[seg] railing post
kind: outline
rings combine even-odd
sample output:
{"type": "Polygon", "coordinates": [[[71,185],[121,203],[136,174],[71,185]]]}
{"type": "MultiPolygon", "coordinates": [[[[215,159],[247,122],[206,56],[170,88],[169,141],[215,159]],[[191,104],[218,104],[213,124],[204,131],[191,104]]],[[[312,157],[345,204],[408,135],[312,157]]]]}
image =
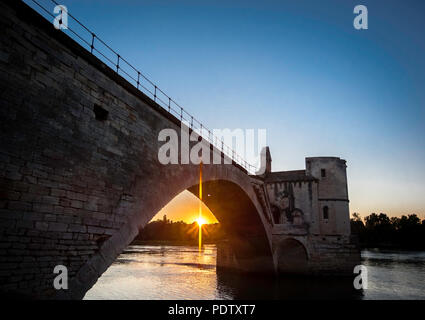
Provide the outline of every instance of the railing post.
{"type": "Polygon", "coordinates": [[[168,106],[168,112],[171,113],[171,99],[172,98],[168,97],[169,101],[168,106]]]}
{"type": "Polygon", "coordinates": [[[158,86],[154,85],[154,100],[156,103],[156,97],[157,87],[158,86]]]}
{"type": "Polygon", "coordinates": [[[180,109],[181,112],[180,113],[181,123],[183,119],[183,109],[184,108],[180,107],[181,111],[180,109]]]}
{"type": "Polygon", "coordinates": [[[92,33],[92,37],[91,48],[90,52],[93,54],[94,44],[95,35],[96,34],[92,33]]]}
{"type": "Polygon", "coordinates": [[[117,69],[117,74],[119,70],[119,68],[120,56],[121,55],[117,54],[117,63],[116,67],[117,69]]]}
{"type": "Polygon", "coordinates": [[[193,131],[193,116],[191,116],[191,122],[190,127],[193,131]]]}
{"type": "Polygon", "coordinates": [[[140,79],[140,72],[138,71],[137,87],[137,89],[139,89],[140,79]]]}

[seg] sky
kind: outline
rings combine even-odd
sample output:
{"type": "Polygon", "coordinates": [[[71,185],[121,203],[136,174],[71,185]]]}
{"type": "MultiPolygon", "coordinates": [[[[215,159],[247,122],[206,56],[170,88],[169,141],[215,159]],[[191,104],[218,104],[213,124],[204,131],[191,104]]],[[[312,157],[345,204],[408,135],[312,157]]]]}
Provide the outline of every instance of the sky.
{"type": "MultiPolygon", "coordinates": [[[[374,212],[384,212],[392,216],[414,213],[425,218],[425,50],[425,1],[396,0],[249,1],[176,0],[164,1],[61,0],[68,10],[190,112],[211,128],[265,129],[273,160],[272,167],[273,171],[305,169],[304,158],[311,156],[336,156],[346,159],[351,213],[357,212],[364,216],[374,212]],[[354,7],[360,3],[368,7],[368,30],[357,30],[353,27],[354,7]]],[[[175,201],[198,208],[195,200],[185,192],[175,201]]],[[[169,214],[174,216],[178,210],[166,209],[169,214]]]]}

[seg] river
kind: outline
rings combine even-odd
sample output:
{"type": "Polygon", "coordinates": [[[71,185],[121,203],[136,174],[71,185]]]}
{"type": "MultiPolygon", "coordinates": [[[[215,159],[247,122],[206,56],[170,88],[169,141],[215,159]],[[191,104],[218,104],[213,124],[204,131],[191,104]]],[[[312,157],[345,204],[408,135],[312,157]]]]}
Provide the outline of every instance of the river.
{"type": "Polygon", "coordinates": [[[362,291],[353,289],[352,279],[314,278],[310,277],[264,278],[256,276],[245,276],[216,270],[216,245],[206,245],[200,254],[197,247],[187,246],[155,245],[133,245],[128,247],[99,279],[95,285],[87,292],[84,299],[248,299],[368,299],[418,299],[425,300],[425,252],[411,252],[368,250],[362,251],[362,264],[366,266],[368,271],[368,288],[362,291]]]}

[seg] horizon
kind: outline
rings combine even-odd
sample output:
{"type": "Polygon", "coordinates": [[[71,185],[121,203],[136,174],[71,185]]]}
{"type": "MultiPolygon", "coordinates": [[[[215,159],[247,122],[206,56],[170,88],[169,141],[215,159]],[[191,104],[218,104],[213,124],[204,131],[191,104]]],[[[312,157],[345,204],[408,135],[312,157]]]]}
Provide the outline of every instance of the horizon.
{"type": "MultiPolygon", "coordinates": [[[[159,211],[150,221],[162,220],[163,216],[166,215],[168,219],[174,222],[182,221],[186,223],[194,223],[199,214],[199,199],[194,195],[188,191],[184,191],[177,196],[159,211]]],[[[425,215],[414,212],[408,212],[397,215],[391,215],[384,211],[372,211],[367,213],[357,212],[350,210],[350,220],[354,213],[359,213],[363,221],[366,216],[368,216],[373,213],[379,214],[384,212],[389,217],[397,217],[399,218],[404,215],[407,216],[415,213],[421,221],[425,219],[425,215]]],[[[219,223],[219,222],[214,215],[203,202],[202,209],[203,217],[207,220],[207,224],[215,223],[219,223]]]]}
{"type": "MultiPolygon", "coordinates": [[[[175,220],[171,219],[165,214],[167,220],[173,223],[178,223],[193,224],[197,223],[196,220],[191,221],[180,219],[175,220]]],[[[379,212],[379,213],[374,212],[364,216],[360,216],[361,220],[364,221],[366,217],[371,216],[369,215],[375,214],[379,215],[380,214],[384,214],[388,216],[390,218],[387,214],[383,212],[379,212]]],[[[160,218],[156,216],[153,218],[148,223],[154,222],[163,221],[163,218],[160,218]]],[[[213,222],[207,222],[203,224],[205,225],[219,224],[221,223],[217,220],[213,222]]],[[[401,216],[397,216],[396,218],[400,218],[403,216],[407,217],[411,215],[415,215],[419,218],[421,218],[419,216],[413,213],[411,214],[406,214],[401,216]]],[[[420,219],[422,221],[420,222],[425,221],[425,219],[420,219]]],[[[351,215],[350,220],[354,217],[351,215]]]]}

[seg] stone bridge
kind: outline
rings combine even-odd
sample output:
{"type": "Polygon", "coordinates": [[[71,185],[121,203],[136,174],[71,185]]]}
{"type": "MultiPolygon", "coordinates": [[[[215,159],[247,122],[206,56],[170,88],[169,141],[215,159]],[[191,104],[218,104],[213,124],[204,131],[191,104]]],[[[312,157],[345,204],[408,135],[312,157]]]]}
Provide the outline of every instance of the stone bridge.
{"type": "MultiPolygon", "coordinates": [[[[81,299],[102,274],[158,211],[182,191],[189,190],[197,196],[199,165],[164,165],[158,162],[158,149],[164,143],[157,140],[161,129],[170,128],[180,132],[181,122],[70,38],[20,1],[5,1],[0,4],[1,29],[0,50],[0,117],[1,121],[0,174],[0,291],[15,292],[43,298],[66,298],[81,299]],[[70,279],[69,290],[53,290],[54,270],[55,265],[66,265],[70,279]]],[[[347,205],[328,214],[345,215],[336,220],[335,228],[323,229],[315,218],[320,215],[317,191],[318,180],[305,171],[306,186],[310,191],[309,209],[294,208],[296,193],[283,191],[282,201],[272,198],[279,193],[270,190],[278,180],[287,186],[298,182],[274,176],[269,167],[263,176],[251,176],[236,162],[230,164],[204,164],[204,201],[224,227],[228,238],[219,251],[217,265],[242,271],[268,273],[301,271],[305,273],[347,273],[358,260],[358,250],[350,241],[348,221],[348,194],[344,193],[341,199],[331,199],[347,205]],[[288,205],[278,206],[288,200],[288,205]]],[[[227,158],[218,149],[212,148],[212,156],[227,158]]],[[[268,167],[272,160],[268,152],[268,167]]]]}

